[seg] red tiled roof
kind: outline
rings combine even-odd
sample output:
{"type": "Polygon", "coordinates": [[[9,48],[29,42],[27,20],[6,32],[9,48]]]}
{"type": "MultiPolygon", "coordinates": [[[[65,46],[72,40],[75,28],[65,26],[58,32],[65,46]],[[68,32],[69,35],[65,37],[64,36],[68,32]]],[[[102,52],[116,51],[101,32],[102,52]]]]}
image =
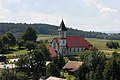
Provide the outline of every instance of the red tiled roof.
{"type": "Polygon", "coordinates": [[[57,54],[56,54],[55,50],[51,47],[49,45],[48,49],[51,55],[51,57],[56,57],[57,54]]]}
{"type": "MultiPolygon", "coordinates": [[[[67,41],[67,46],[70,47],[88,47],[93,45],[91,44],[86,40],[85,41],[84,37],[80,36],[68,36],[66,37],[67,41]]],[[[59,40],[62,38],[54,38],[58,45],[59,45],[59,40]]]]}
{"type": "Polygon", "coordinates": [[[67,46],[70,47],[88,47],[92,45],[88,42],[88,41],[83,38],[85,37],[79,36],[68,36],[66,37],[67,39],[67,46]]]}

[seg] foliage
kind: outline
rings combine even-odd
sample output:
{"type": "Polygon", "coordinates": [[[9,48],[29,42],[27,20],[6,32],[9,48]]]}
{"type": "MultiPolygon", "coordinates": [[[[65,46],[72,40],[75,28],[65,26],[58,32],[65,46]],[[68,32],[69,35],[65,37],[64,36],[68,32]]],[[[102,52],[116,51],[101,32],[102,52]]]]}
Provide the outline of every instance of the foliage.
{"type": "Polygon", "coordinates": [[[102,80],[103,77],[102,74],[103,71],[106,63],[106,57],[103,53],[96,51],[88,51],[90,52],[85,52],[79,55],[79,59],[80,61],[84,61],[84,64],[81,68],[79,72],[79,77],[80,79],[83,78],[83,80],[89,80],[87,79],[92,80],[100,80],[101,79],[102,80]]]}
{"type": "Polygon", "coordinates": [[[119,43],[117,42],[109,41],[111,42],[107,42],[106,45],[108,48],[112,48],[117,49],[119,48],[119,43]]]}
{"type": "Polygon", "coordinates": [[[31,50],[34,50],[36,46],[36,44],[32,41],[27,41],[25,45],[25,46],[28,50],[29,51],[31,52],[31,50]]]}
{"type": "Polygon", "coordinates": [[[28,76],[32,76],[33,80],[37,80],[38,79],[42,76],[45,76],[46,72],[45,61],[45,56],[43,52],[39,49],[35,49],[33,53],[28,55],[28,54],[23,57],[21,57],[19,61],[16,63],[18,72],[20,71],[23,72],[27,73],[28,76]]]}
{"type": "Polygon", "coordinates": [[[53,62],[57,65],[60,70],[61,70],[64,65],[65,65],[65,61],[62,55],[60,55],[58,56],[54,58],[53,57],[53,62]]]}
{"type": "Polygon", "coordinates": [[[36,42],[37,37],[36,32],[32,27],[28,27],[27,29],[23,34],[22,38],[25,42],[28,41],[32,41],[36,42]]]}
{"type": "Polygon", "coordinates": [[[4,45],[1,40],[0,38],[0,51],[2,49],[4,45]]]}
{"type": "MultiPolygon", "coordinates": [[[[35,29],[37,34],[41,34],[54,35],[59,34],[56,32],[58,28],[58,26],[46,24],[28,24],[24,23],[26,24],[19,23],[15,24],[16,23],[0,23],[0,30],[1,34],[3,34],[9,31],[13,33],[18,37],[21,37],[22,32],[26,29],[27,29],[27,26],[33,26],[31,27],[35,29]]],[[[91,32],[79,30],[70,28],[66,28],[68,29],[68,35],[79,35],[83,36],[87,38],[96,38],[103,39],[107,39],[114,40],[112,39],[116,40],[120,40],[120,33],[116,34],[113,34],[109,35],[105,33],[97,32],[89,31],[91,32]]]]}
{"type": "Polygon", "coordinates": [[[9,45],[12,46],[16,45],[16,40],[15,36],[11,33],[6,33],[6,35],[9,40],[9,45]]]}
{"type": "Polygon", "coordinates": [[[60,74],[58,66],[53,62],[49,64],[48,65],[46,71],[46,77],[53,76],[60,77],[60,74]]]}
{"type": "Polygon", "coordinates": [[[8,49],[10,45],[11,47],[12,45],[12,47],[16,45],[16,39],[12,33],[7,33],[3,35],[1,39],[2,42],[5,47],[6,45],[6,49],[8,49]]]}
{"type": "Polygon", "coordinates": [[[103,75],[104,75],[104,80],[112,80],[110,79],[115,80],[120,80],[120,75],[119,77],[120,71],[120,60],[112,59],[108,61],[105,67],[103,75]]]}
{"type": "Polygon", "coordinates": [[[17,74],[16,72],[16,76],[17,80],[29,80],[29,79],[26,73],[22,72],[18,72],[17,74]]]}
{"type": "Polygon", "coordinates": [[[15,71],[11,70],[8,68],[6,69],[2,69],[1,73],[1,77],[2,79],[0,80],[29,80],[27,75],[25,73],[21,72],[16,73],[15,71]]]}
{"type": "Polygon", "coordinates": [[[24,41],[20,40],[18,42],[17,40],[18,49],[20,50],[23,45],[24,47],[24,41]]]}
{"type": "Polygon", "coordinates": [[[47,61],[51,60],[51,56],[48,50],[46,45],[42,44],[40,45],[39,46],[40,50],[44,53],[46,60],[47,61]]]}

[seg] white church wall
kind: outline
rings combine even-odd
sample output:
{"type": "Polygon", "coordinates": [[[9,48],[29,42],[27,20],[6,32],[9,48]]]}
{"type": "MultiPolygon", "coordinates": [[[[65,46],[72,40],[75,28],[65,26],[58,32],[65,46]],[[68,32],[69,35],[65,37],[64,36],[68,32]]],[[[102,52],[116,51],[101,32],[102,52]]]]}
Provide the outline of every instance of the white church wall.
{"type": "Polygon", "coordinates": [[[58,51],[58,45],[55,41],[55,39],[52,43],[52,48],[57,51],[58,51]]]}

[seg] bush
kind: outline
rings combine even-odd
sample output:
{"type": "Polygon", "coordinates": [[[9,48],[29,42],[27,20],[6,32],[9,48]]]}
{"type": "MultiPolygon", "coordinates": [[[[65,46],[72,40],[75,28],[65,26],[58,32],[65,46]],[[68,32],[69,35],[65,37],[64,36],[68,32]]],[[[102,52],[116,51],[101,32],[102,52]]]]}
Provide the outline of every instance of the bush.
{"type": "Polygon", "coordinates": [[[111,42],[107,42],[106,45],[107,47],[113,49],[111,48],[118,49],[119,47],[119,43],[117,42],[109,41],[111,42]]]}

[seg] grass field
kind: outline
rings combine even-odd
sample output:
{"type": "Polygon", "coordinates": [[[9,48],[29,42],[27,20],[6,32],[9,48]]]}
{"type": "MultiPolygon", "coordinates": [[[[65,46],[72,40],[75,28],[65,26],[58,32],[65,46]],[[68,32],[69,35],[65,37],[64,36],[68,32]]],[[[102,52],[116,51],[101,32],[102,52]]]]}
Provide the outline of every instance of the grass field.
{"type": "MultiPolygon", "coordinates": [[[[106,42],[112,41],[110,40],[101,39],[91,38],[86,38],[86,40],[87,40],[97,48],[101,51],[108,53],[110,53],[110,54],[115,51],[118,52],[120,52],[120,48],[118,49],[111,49],[106,47],[106,42]]],[[[120,41],[118,40],[111,40],[114,41],[119,42],[120,45],[120,41]]]]}

